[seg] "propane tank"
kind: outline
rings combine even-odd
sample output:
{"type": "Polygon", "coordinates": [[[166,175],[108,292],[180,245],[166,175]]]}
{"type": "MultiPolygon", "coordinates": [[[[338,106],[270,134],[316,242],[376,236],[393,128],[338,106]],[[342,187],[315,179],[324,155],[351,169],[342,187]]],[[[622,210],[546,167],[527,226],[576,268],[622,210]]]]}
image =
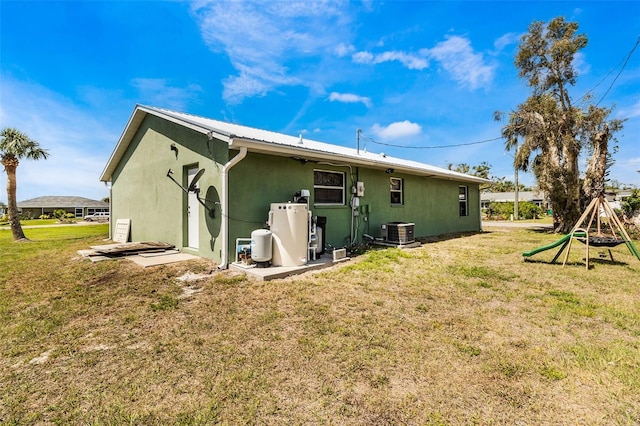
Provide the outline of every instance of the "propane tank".
{"type": "Polygon", "coordinates": [[[262,229],[256,229],[251,234],[251,257],[254,262],[267,262],[271,260],[272,256],[272,233],[270,230],[262,229]]]}

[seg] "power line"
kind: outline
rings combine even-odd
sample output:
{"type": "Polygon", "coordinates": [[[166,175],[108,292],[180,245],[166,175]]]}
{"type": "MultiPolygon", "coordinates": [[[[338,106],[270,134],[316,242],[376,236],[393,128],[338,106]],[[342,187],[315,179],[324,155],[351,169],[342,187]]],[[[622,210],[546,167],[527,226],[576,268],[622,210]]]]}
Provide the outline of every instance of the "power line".
{"type": "Polygon", "coordinates": [[[492,142],[497,140],[504,139],[501,137],[494,138],[485,140],[466,143],[445,145],[425,146],[414,146],[400,145],[387,143],[376,141],[371,138],[366,138],[366,140],[376,144],[381,145],[392,147],[410,149],[433,149],[448,148],[481,144],[492,142]]]}
{"type": "MultiPolygon", "coordinates": [[[[504,137],[499,137],[485,140],[466,143],[430,146],[412,146],[392,144],[377,141],[369,137],[362,137],[361,140],[371,142],[375,144],[397,148],[410,149],[436,149],[449,148],[487,143],[502,139],[504,137]]],[[[625,68],[632,56],[634,52],[640,43],[640,35],[630,52],[628,53],[620,70],[610,85],[595,106],[598,106],[608,94],[625,68]]],[[[579,99],[582,100],[595,90],[598,86],[604,82],[615,69],[613,68],[590,90],[579,99]]]]}
{"type": "Polygon", "coordinates": [[[609,87],[605,92],[604,94],[596,104],[596,108],[599,105],[608,94],[611,89],[625,68],[632,56],[635,50],[638,46],[640,43],[640,36],[639,36],[635,44],[627,56],[622,67],[614,79],[609,87]]]}

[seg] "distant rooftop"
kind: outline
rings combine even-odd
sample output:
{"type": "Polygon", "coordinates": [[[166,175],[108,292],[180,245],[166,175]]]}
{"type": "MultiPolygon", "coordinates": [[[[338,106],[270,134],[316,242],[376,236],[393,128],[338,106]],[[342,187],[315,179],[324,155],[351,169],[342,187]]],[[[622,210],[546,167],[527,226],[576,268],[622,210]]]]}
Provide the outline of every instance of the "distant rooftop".
{"type": "Polygon", "coordinates": [[[82,197],[72,196],[43,196],[18,202],[17,204],[19,208],[61,208],[65,207],[72,208],[80,207],[101,208],[109,208],[109,203],[99,200],[94,200],[82,197]]]}
{"type": "MultiPolygon", "coordinates": [[[[483,201],[490,201],[499,202],[514,201],[515,197],[515,192],[496,192],[492,193],[489,192],[480,194],[483,201]]],[[[541,200],[545,199],[544,193],[537,191],[519,191],[518,196],[519,201],[541,200]]]]}

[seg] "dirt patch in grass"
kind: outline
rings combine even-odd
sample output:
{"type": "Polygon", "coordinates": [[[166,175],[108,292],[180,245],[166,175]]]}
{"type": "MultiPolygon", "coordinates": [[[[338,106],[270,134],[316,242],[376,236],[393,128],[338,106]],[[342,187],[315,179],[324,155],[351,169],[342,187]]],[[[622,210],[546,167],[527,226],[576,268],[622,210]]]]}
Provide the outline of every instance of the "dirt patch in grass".
{"type": "MultiPolygon", "coordinates": [[[[143,269],[125,260],[93,263],[73,259],[76,250],[95,243],[96,236],[45,243],[15,257],[21,265],[1,263],[0,282],[0,422],[20,424],[211,424],[541,424],[637,424],[640,420],[640,346],[640,296],[638,290],[640,261],[616,248],[618,264],[596,263],[586,272],[577,255],[568,266],[523,261],[520,252],[553,241],[554,236],[515,229],[435,241],[412,250],[378,249],[332,269],[269,282],[249,281],[243,274],[220,272],[196,282],[178,280],[188,272],[199,273],[212,269],[206,260],[143,269]]],[[[14,248],[0,239],[0,249],[14,248]]]]}

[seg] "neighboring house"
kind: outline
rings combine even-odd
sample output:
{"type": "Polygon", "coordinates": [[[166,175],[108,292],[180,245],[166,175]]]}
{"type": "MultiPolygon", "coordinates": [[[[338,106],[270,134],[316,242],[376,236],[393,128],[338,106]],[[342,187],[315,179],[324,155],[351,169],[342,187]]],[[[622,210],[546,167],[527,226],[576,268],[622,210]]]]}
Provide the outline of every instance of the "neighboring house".
{"type": "MultiPolygon", "coordinates": [[[[481,207],[484,212],[489,208],[491,203],[504,202],[515,203],[515,192],[497,192],[493,193],[481,193],[481,207]]],[[[518,191],[518,202],[529,202],[538,206],[547,211],[549,205],[548,201],[542,192],[538,191],[518,191]]]]}
{"type": "Polygon", "coordinates": [[[236,239],[249,237],[252,231],[265,227],[271,204],[293,201],[296,192],[309,190],[308,204],[313,215],[325,218],[324,238],[329,246],[340,247],[363,241],[363,234],[379,237],[382,225],[391,222],[414,223],[415,237],[481,231],[479,185],[487,180],[416,162],[262,130],[153,107],[136,106],[99,180],[111,183],[111,225],[119,219],[130,219],[130,238],[135,241],[161,241],[217,262],[223,269],[234,259],[236,239]],[[203,169],[199,183],[201,204],[194,194],[185,191],[197,171],[203,169]],[[352,198],[359,193],[359,205],[354,207],[352,198]]]}
{"type": "Polygon", "coordinates": [[[616,192],[614,197],[615,201],[617,201],[621,203],[627,200],[632,195],[633,191],[633,189],[622,189],[624,190],[619,190],[616,192]]]}
{"type": "Polygon", "coordinates": [[[22,201],[17,203],[18,209],[22,215],[37,218],[45,214],[52,215],[55,210],[64,210],[68,213],[74,214],[75,218],[82,218],[87,215],[97,212],[109,212],[109,204],[103,201],[89,199],[81,197],[69,196],[44,196],[22,201]]]}
{"type": "Polygon", "coordinates": [[[612,208],[620,210],[623,204],[631,195],[633,191],[632,189],[622,189],[624,190],[609,191],[605,192],[605,197],[607,201],[608,201],[612,208]]]}

